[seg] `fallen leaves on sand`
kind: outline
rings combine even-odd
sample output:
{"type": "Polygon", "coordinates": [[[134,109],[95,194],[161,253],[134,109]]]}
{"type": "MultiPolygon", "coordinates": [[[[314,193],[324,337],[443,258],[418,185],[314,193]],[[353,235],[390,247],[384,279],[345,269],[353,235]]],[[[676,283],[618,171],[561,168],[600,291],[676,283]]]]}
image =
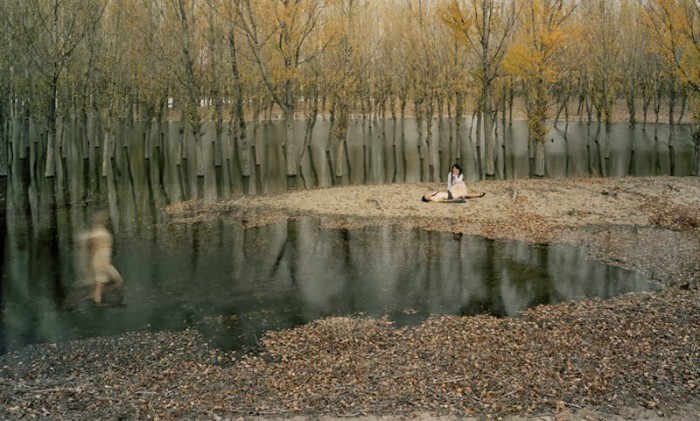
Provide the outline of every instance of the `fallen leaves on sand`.
{"type": "Polygon", "coordinates": [[[657,226],[676,231],[689,231],[698,230],[700,233],[700,207],[670,203],[666,201],[661,201],[655,198],[651,198],[644,201],[643,209],[650,214],[650,223],[657,226]]]}

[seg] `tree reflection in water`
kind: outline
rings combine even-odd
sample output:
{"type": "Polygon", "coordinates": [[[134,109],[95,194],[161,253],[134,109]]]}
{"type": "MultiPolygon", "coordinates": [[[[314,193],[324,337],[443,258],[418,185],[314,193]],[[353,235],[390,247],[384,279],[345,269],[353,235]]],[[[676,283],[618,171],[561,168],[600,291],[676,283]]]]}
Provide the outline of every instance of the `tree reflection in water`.
{"type": "MultiPolygon", "coordinates": [[[[197,173],[190,143],[183,143],[177,123],[167,123],[161,131],[139,123],[119,129],[106,166],[101,165],[102,150],[74,138],[82,131],[68,132],[55,178],[43,178],[44,153],[31,142],[10,147],[8,174],[0,179],[4,193],[0,217],[3,232],[0,346],[4,351],[37,341],[55,341],[141,329],[180,329],[193,324],[229,348],[253,344],[263,330],[288,327],[329,315],[365,313],[375,316],[388,315],[399,323],[413,323],[433,313],[514,315],[532,305],[593,296],[608,297],[619,293],[654,288],[650,282],[633,273],[587,261],[583,250],[553,246],[542,248],[515,242],[491,242],[480,238],[387,227],[340,231],[321,229],[317,220],[304,219],[247,231],[237,224],[168,224],[160,210],[169,203],[198,198],[208,201],[244,194],[237,157],[210,161],[201,178],[197,173]],[[64,313],[59,304],[74,281],[72,246],[75,233],[84,228],[87,216],[98,206],[107,206],[115,239],[115,262],[127,282],[127,309],[96,309],[89,307],[64,313]]],[[[570,123],[565,130],[555,129],[548,135],[546,168],[548,178],[589,177],[604,167],[605,176],[648,175],[688,175],[692,168],[692,146],[686,126],[677,127],[675,148],[667,148],[668,126],[652,125],[645,130],[625,124],[613,125],[606,138],[606,158],[588,147],[589,133],[596,130],[583,123],[570,123]]],[[[429,178],[418,157],[415,124],[384,122],[381,129],[369,131],[370,124],[350,124],[345,172],[339,180],[326,152],[328,122],[318,121],[308,154],[317,166],[312,169],[307,161],[302,167],[307,188],[366,183],[413,182],[429,178]]],[[[281,125],[274,121],[251,129],[258,136],[257,165],[247,182],[250,194],[281,192],[287,189],[281,125]]],[[[476,148],[463,129],[462,138],[456,138],[455,125],[445,125],[434,131],[439,143],[455,140],[434,157],[435,179],[440,181],[460,150],[466,180],[482,179],[476,168],[476,148]]],[[[520,178],[529,176],[526,122],[516,122],[503,130],[506,146],[497,161],[497,177],[520,178]]],[[[204,156],[213,156],[208,149],[215,129],[205,127],[204,156]]],[[[28,127],[30,137],[40,137],[40,128],[28,127]]]]}
{"type": "Polygon", "coordinates": [[[532,246],[518,242],[496,241],[466,235],[456,239],[450,234],[388,226],[349,230],[323,229],[318,219],[305,218],[247,230],[237,223],[189,224],[176,225],[157,222],[123,222],[115,233],[115,261],[126,281],[126,308],[96,308],[88,304],[68,312],[61,307],[61,297],[74,280],[70,264],[71,229],[55,229],[80,223],[70,209],[56,210],[58,224],[36,231],[24,215],[13,215],[8,222],[8,238],[3,277],[3,346],[11,350],[32,342],[60,341],[139,330],[169,330],[194,326],[219,345],[229,348],[253,346],[265,330],[287,328],[326,316],[364,314],[376,317],[386,316],[400,325],[418,322],[433,314],[491,314],[497,316],[516,316],[519,311],[534,305],[595,296],[605,298],[625,292],[653,289],[654,284],[638,274],[585,259],[585,250],[561,246],[532,246]],[[52,242],[59,248],[50,252],[52,242]]]}

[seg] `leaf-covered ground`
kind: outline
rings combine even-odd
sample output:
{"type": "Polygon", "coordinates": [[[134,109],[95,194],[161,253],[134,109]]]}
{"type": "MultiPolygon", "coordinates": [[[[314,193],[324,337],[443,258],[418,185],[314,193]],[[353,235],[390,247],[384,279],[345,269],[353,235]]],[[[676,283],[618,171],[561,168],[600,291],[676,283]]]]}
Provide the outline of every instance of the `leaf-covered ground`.
{"type": "Polygon", "coordinates": [[[189,202],[167,210],[176,223],[206,221],[210,216],[236,218],[251,226],[308,213],[324,215],[332,226],[353,226],[371,223],[392,223],[538,242],[562,242],[587,246],[591,257],[647,273],[666,287],[661,292],[628,294],[609,300],[591,300],[536,307],[515,318],[437,316],[415,327],[397,328],[385,320],[358,318],[328,318],[291,330],[267,334],[255,353],[222,352],[207,345],[196,331],[161,333],[140,332],[62,344],[37,345],[0,357],[0,418],[91,419],[210,419],[258,416],[269,418],[296,416],[371,417],[453,417],[550,416],[563,419],[632,418],[642,416],[694,419],[700,414],[698,384],[700,377],[700,180],[691,178],[484,182],[469,187],[488,193],[484,198],[462,204],[421,204],[418,199],[429,185],[351,187],[247,198],[213,204],[189,202]]]}
{"type": "Polygon", "coordinates": [[[240,355],[212,350],[194,330],[177,333],[134,333],[114,338],[98,338],[69,344],[36,346],[1,358],[1,414],[5,417],[34,416],[53,419],[170,418],[208,418],[256,415],[276,416],[293,414],[346,416],[373,415],[448,414],[462,416],[557,413],[586,407],[602,414],[624,413],[625,408],[643,407],[672,415],[678,404],[697,399],[700,361],[700,295],[697,289],[670,288],[660,293],[629,294],[609,301],[596,300],[539,307],[525,312],[520,318],[466,317],[435,317],[416,327],[396,328],[384,320],[353,318],[330,318],[288,331],[271,333],[262,341],[259,353],[240,355]]]}

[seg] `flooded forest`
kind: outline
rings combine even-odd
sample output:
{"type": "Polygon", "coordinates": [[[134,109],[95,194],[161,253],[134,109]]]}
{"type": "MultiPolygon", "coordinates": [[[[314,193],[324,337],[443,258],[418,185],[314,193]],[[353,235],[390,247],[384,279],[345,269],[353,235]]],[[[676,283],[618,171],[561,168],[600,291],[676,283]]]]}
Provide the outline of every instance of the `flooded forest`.
{"type": "MultiPolygon", "coordinates": [[[[507,0],[462,1],[458,0],[310,0],[288,1],[250,0],[73,0],[31,1],[7,0],[0,3],[0,213],[3,238],[3,296],[18,305],[18,343],[41,334],[29,332],[44,312],[33,300],[59,302],[71,280],[71,244],[74,233],[84,226],[92,209],[108,207],[118,240],[153,248],[180,236],[159,225],[165,205],[196,199],[207,203],[244,196],[347,185],[424,183],[432,188],[440,185],[452,163],[461,163],[466,180],[700,175],[700,82],[699,5],[691,0],[610,1],[538,0],[524,3],[507,0]]],[[[198,251],[201,241],[199,227],[185,228],[185,244],[198,251]]],[[[160,282],[159,275],[139,273],[137,277],[160,282]]]]}
{"type": "Polygon", "coordinates": [[[437,182],[452,162],[461,162],[473,179],[488,178],[699,174],[698,96],[700,60],[696,1],[591,1],[540,0],[521,5],[513,1],[388,1],[377,3],[356,0],[273,2],[250,0],[222,1],[85,0],[26,2],[9,0],[0,5],[4,23],[0,33],[0,122],[0,177],[34,186],[48,186],[47,197],[66,198],[92,188],[102,192],[109,174],[126,175],[130,182],[162,190],[165,202],[196,198],[211,200],[229,195],[358,183],[437,182]]]}
{"type": "Polygon", "coordinates": [[[458,418],[545,415],[561,419],[697,415],[700,254],[700,2],[689,0],[0,0],[0,418],[103,419],[197,419],[257,416],[454,416],[458,418]],[[435,202],[456,162],[471,194],[435,202]]]}

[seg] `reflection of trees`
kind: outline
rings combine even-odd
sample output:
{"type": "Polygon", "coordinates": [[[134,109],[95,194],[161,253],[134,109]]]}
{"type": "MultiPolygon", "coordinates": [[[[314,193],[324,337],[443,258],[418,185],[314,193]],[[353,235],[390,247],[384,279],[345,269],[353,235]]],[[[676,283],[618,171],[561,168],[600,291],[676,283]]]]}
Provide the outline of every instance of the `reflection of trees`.
{"type": "Polygon", "coordinates": [[[111,313],[89,307],[80,312],[66,313],[59,309],[61,289],[71,285],[71,234],[84,225],[90,208],[58,208],[53,217],[42,211],[41,192],[33,190],[27,213],[15,206],[27,195],[12,182],[8,183],[7,238],[3,268],[8,280],[3,282],[1,295],[7,330],[6,341],[11,347],[35,337],[42,341],[79,336],[118,333],[148,326],[152,329],[177,329],[192,323],[229,344],[252,343],[266,329],[293,326],[322,316],[363,312],[377,316],[386,314],[412,319],[434,313],[447,313],[511,315],[530,305],[594,295],[606,296],[638,288],[643,282],[634,275],[585,260],[585,251],[573,248],[533,247],[523,243],[495,242],[465,235],[456,241],[450,234],[408,229],[395,226],[371,227],[359,230],[335,230],[322,228],[321,221],[305,218],[253,229],[230,223],[190,225],[158,224],[156,216],[141,216],[146,222],[138,222],[127,191],[115,189],[109,195],[116,195],[121,206],[112,210],[115,230],[115,263],[126,279],[128,308],[111,313]],[[420,316],[407,315],[415,310],[420,316]]]}
{"type": "Polygon", "coordinates": [[[343,296],[349,280],[352,279],[349,245],[349,230],[333,230],[325,231],[320,228],[317,221],[304,219],[298,222],[299,226],[296,257],[295,261],[289,263],[295,265],[298,276],[297,291],[305,309],[303,313],[305,320],[311,320],[317,317],[330,314],[343,314],[349,306],[347,300],[338,300],[343,296]]]}
{"type": "MultiPolygon", "coordinates": [[[[3,340],[8,348],[38,338],[58,339],[56,332],[62,330],[63,319],[57,316],[66,288],[71,284],[66,278],[72,276],[72,225],[69,211],[65,208],[55,208],[52,201],[47,204],[35,198],[25,202],[18,200],[22,207],[17,207],[17,202],[9,201],[7,212],[2,219],[3,229],[8,230],[4,250],[2,294],[3,321],[7,331],[3,340]]],[[[8,191],[10,195],[24,196],[23,184],[16,185],[10,180],[8,191]]],[[[41,194],[33,189],[28,189],[29,195],[41,194]]]]}
{"type": "MultiPolygon", "coordinates": [[[[143,160],[150,143],[132,140],[142,139],[148,130],[147,125],[137,124],[115,128],[115,150],[105,169],[104,177],[99,173],[101,154],[91,152],[86,161],[82,145],[66,143],[62,165],[69,175],[48,181],[35,179],[36,158],[30,153],[28,158],[19,158],[21,150],[13,149],[13,161],[9,170],[14,181],[24,177],[38,193],[42,202],[56,198],[57,205],[99,202],[105,200],[118,200],[118,207],[126,206],[135,212],[147,213],[170,202],[195,198],[202,190],[207,198],[243,194],[243,187],[238,177],[219,177],[222,184],[207,183],[197,188],[198,178],[191,159],[179,160],[177,123],[168,124],[162,137],[162,153],[151,154],[163,158],[143,160]],[[129,194],[113,195],[112,190],[123,190],[129,194]]],[[[367,147],[372,159],[363,158],[361,125],[357,124],[358,130],[351,130],[348,139],[354,169],[373,161],[374,168],[366,169],[368,183],[380,182],[395,172],[398,182],[417,182],[420,174],[419,158],[416,151],[413,126],[409,127],[404,139],[400,139],[400,127],[396,127],[396,153],[402,155],[404,159],[397,158],[392,166],[391,159],[384,160],[379,144],[367,147]],[[379,165],[387,165],[383,172],[379,165]]],[[[285,191],[284,153],[281,148],[284,132],[281,123],[275,121],[265,126],[261,134],[266,140],[258,155],[262,156],[261,171],[250,176],[251,187],[261,193],[285,191]]],[[[590,125],[590,150],[583,149],[586,141],[585,123],[573,126],[567,135],[565,157],[570,177],[602,173],[604,163],[600,145],[594,143],[596,128],[590,125]],[[582,165],[588,158],[588,173],[582,165]]],[[[634,170],[627,165],[618,168],[622,176],[635,170],[637,175],[668,174],[671,162],[663,141],[649,142],[635,140],[634,151],[636,166],[634,170]],[[647,159],[655,159],[650,165],[643,165],[647,159]]],[[[686,174],[692,170],[692,144],[678,140],[690,131],[689,127],[677,128],[674,154],[676,175],[686,174]]],[[[511,179],[527,174],[528,164],[523,154],[523,145],[513,144],[505,158],[509,162],[508,175],[511,179]]],[[[625,123],[614,127],[611,134],[616,140],[611,144],[620,144],[621,138],[633,135],[639,128],[629,128],[625,123]]],[[[626,147],[610,149],[610,163],[630,159],[626,147]]],[[[664,140],[667,135],[665,125],[657,125],[643,134],[664,140]]],[[[516,122],[507,137],[515,139],[525,135],[526,126],[524,122],[516,122]]],[[[354,178],[343,177],[342,184],[362,183],[363,170],[354,170],[354,178]]],[[[79,136],[82,129],[73,125],[64,133],[67,138],[79,136]]],[[[467,178],[478,178],[473,165],[465,165],[464,170],[467,178]]],[[[203,147],[205,156],[211,156],[213,142],[205,141],[203,147]]],[[[39,132],[41,128],[32,123],[27,130],[27,137],[39,132]]],[[[312,142],[312,148],[319,148],[315,155],[322,156],[323,142],[312,142]]],[[[475,145],[469,142],[470,149],[464,151],[466,158],[473,158],[475,145]]],[[[11,129],[13,133],[24,130],[22,121],[17,121],[18,126],[11,129]]],[[[319,122],[318,133],[328,129],[328,123],[319,122]]],[[[207,172],[215,171],[214,164],[207,159],[207,172]]],[[[332,178],[333,174],[323,171],[318,176],[332,178]]],[[[213,129],[207,126],[207,133],[213,133],[213,129]]],[[[547,172],[555,171],[556,167],[551,166],[547,172]]],[[[322,184],[331,184],[327,178],[322,184]]]]}
{"type": "Polygon", "coordinates": [[[480,261],[480,277],[483,293],[479,295],[473,295],[462,309],[462,315],[469,315],[487,313],[498,315],[503,315],[504,311],[500,292],[500,285],[498,272],[494,264],[497,257],[496,248],[496,243],[492,240],[485,240],[483,245],[484,251],[484,257],[480,261]]]}
{"type": "Polygon", "coordinates": [[[351,240],[349,244],[349,258],[350,272],[353,276],[349,279],[347,292],[355,296],[354,311],[364,309],[374,315],[385,314],[386,309],[393,309],[400,301],[405,292],[400,289],[398,285],[402,275],[401,252],[404,247],[397,247],[397,245],[411,244],[409,239],[404,236],[405,231],[394,227],[377,227],[351,232],[351,240]]]}
{"type": "MultiPolygon", "coordinates": [[[[5,195],[8,191],[7,186],[7,174],[0,173],[0,200],[0,242],[0,250],[5,251],[7,246],[7,230],[6,211],[7,201],[5,195]]],[[[0,355],[6,351],[5,322],[0,320],[0,355]]],[[[0,283],[0,314],[5,314],[5,283],[4,281],[0,283]]],[[[0,259],[0,266],[4,268],[7,266],[6,256],[4,252],[0,259]]],[[[4,273],[0,273],[0,277],[4,276],[4,273]]],[[[2,130],[0,128],[0,135],[2,134],[2,130]]]]}

